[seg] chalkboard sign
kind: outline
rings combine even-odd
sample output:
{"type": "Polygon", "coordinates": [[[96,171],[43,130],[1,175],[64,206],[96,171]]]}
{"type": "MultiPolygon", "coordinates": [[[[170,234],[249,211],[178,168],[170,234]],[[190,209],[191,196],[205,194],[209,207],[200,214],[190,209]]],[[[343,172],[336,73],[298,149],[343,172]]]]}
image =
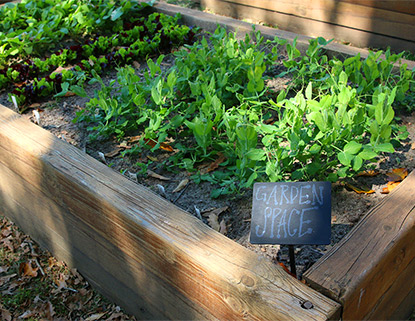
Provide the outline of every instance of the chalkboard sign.
{"type": "Polygon", "coordinates": [[[250,242],[254,244],[329,244],[331,236],[331,182],[278,182],[276,183],[255,183],[253,193],[253,201],[251,225],[250,242]]]}

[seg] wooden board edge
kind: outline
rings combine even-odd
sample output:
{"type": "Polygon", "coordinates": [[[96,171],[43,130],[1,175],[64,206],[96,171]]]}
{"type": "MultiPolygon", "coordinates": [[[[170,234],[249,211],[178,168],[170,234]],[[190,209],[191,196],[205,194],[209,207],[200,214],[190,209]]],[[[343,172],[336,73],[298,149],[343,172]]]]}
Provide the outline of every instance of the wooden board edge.
{"type": "MultiPolygon", "coordinates": [[[[137,211],[141,218],[137,220],[130,214],[123,218],[123,214],[119,212],[119,223],[126,225],[115,234],[102,222],[94,220],[92,212],[101,213],[101,220],[111,216],[114,223],[114,213],[125,206],[125,200],[130,207],[142,206],[133,201],[134,190],[140,189],[137,185],[116,173],[107,167],[35,125],[26,121],[4,106],[0,106],[0,147],[3,151],[0,155],[0,161],[13,178],[8,181],[21,181],[19,189],[7,188],[8,205],[3,205],[3,211],[20,211],[23,204],[26,208],[20,215],[22,221],[34,207],[24,203],[27,199],[21,196],[29,192],[34,195],[40,191],[40,200],[67,218],[73,217],[71,226],[76,225],[84,229],[88,226],[95,226],[103,245],[117,235],[127,235],[132,232],[145,233],[152,238],[158,233],[156,224],[146,232],[146,223],[140,227],[141,222],[147,218],[137,211]],[[82,205],[74,206],[67,201],[68,197],[77,202],[83,198],[90,199],[87,209],[89,218],[81,215],[82,205]],[[103,193],[91,198],[89,194],[93,194],[98,190],[103,193]],[[110,187],[100,186],[108,178],[110,187]],[[122,187],[113,185],[114,179],[122,183],[122,187]],[[116,196],[112,202],[111,195],[114,191],[116,196]],[[72,195],[72,190],[78,190],[77,195],[72,195]],[[75,168],[71,170],[71,163],[76,164],[75,168]],[[36,187],[39,180],[42,185],[36,187]],[[88,171],[92,171],[89,175],[85,175],[88,171]],[[9,138],[10,133],[14,138],[9,138]]],[[[332,318],[338,315],[339,305],[288,276],[280,269],[246,249],[201,224],[199,220],[185,213],[173,209],[174,214],[189,219],[187,228],[196,229],[194,233],[203,237],[203,243],[194,245],[188,251],[185,244],[193,238],[192,233],[181,236],[180,231],[174,218],[162,215],[164,232],[170,235],[166,240],[163,235],[158,237],[157,248],[165,244],[171,248],[167,251],[163,250],[160,255],[149,252],[140,259],[153,255],[155,262],[164,262],[163,273],[167,272],[170,264],[172,269],[177,270],[177,257],[193,261],[187,269],[194,277],[199,269],[205,271],[203,280],[197,281],[185,279],[179,281],[194,285],[178,290],[187,297],[193,288],[204,287],[211,282],[227,290],[218,297],[222,311],[217,311],[207,302],[202,303],[200,293],[189,300],[218,316],[223,316],[227,313],[243,313],[238,309],[253,307],[252,297],[245,302],[237,297],[251,292],[266,296],[259,301],[254,301],[268,311],[259,313],[257,317],[272,316],[282,319],[293,314],[296,308],[292,306],[284,313],[285,308],[280,305],[277,293],[283,294],[286,298],[285,304],[297,302],[299,311],[313,318],[322,319],[332,318]],[[316,311],[302,311],[300,297],[314,298],[316,311]],[[215,252],[223,241],[226,253],[215,252]],[[171,239],[173,235],[184,238],[172,244],[171,239]],[[168,227],[174,227],[174,234],[169,234],[168,227]],[[232,265],[235,269],[233,274],[228,270],[232,265]],[[280,288],[287,281],[287,289],[280,288]],[[194,265],[195,271],[188,270],[194,265]],[[293,296],[289,299],[292,290],[293,296]]],[[[123,256],[133,260],[131,264],[149,268],[138,261],[142,245],[126,248],[122,245],[123,256]]],[[[128,239],[119,239],[120,246],[127,241],[131,243],[138,237],[131,234],[128,239]]],[[[38,228],[37,234],[42,235],[45,231],[39,223],[28,225],[38,228]]],[[[160,271],[154,271],[163,282],[171,283],[160,271]]],[[[65,243],[65,230],[57,236],[65,243]]],[[[149,193],[142,199],[151,204],[149,193]]],[[[164,202],[158,196],[154,196],[159,204],[164,202]]],[[[159,216],[154,213],[160,205],[156,205],[152,215],[159,216]]],[[[98,255],[94,251],[90,250],[87,254],[98,255]]],[[[96,258],[100,266],[105,263],[96,258]]],[[[2,187],[8,186],[8,182],[4,181],[2,187]]],[[[94,241],[94,235],[87,238],[94,241]]],[[[211,295],[216,298],[215,289],[211,295]]],[[[172,208],[166,202],[166,208],[172,208]]],[[[35,195],[30,200],[36,200],[35,195]]]]}

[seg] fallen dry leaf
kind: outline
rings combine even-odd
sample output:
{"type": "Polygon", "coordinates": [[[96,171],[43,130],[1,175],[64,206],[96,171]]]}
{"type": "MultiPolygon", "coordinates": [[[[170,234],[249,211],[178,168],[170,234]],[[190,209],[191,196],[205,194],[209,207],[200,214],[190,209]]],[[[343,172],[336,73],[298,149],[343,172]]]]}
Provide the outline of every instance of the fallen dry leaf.
{"type": "Polygon", "coordinates": [[[185,179],[181,180],[179,184],[177,186],[173,191],[173,193],[179,192],[180,191],[187,186],[187,185],[189,181],[189,179],[185,179]]]}
{"type": "Polygon", "coordinates": [[[375,193],[375,191],[366,187],[358,187],[349,183],[345,183],[346,187],[350,188],[351,189],[357,193],[360,194],[370,194],[375,193]]]}
{"type": "Polygon", "coordinates": [[[73,92],[71,91],[69,91],[65,93],[64,97],[69,97],[77,95],[73,92]]]}
{"type": "Polygon", "coordinates": [[[158,161],[157,157],[154,157],[150,155],[147,155],[147,158],[152,161],[154,162],[158,162],[158,161]]]}
{"type": "Polygon", "coordinates": [[[111,151],[104,154],[105,157],[111,158],[117,156],[122,150],[122,148],[118,147],[117,148],[111,151]]]}
{"type": "Polygon", "coordinates": [[[30,105],[29,104],[28,108],[37,108],[41,106],[41,104],[39,103],[34,103],[30,105]]]}
{"type": "MultiPolygon", "coordinates": [[[[150,139],[145,138],[143,139],[145,143],[145,144],[151,147],[151,148],[155,147],[158,143],[158,142],[152,139],[150,139]]],[[[163,142],[159,144],[161,149],[167,151],[172,152],[175,150],[167,143],[163,142]]]]}
{"type": "Polygon", "coordinates": [[[150,170],[147,170],[147,175],[154,178],[161,180],[167,181],[171,180],[170,178],[163,176],[154,172],[150,170]]]}
{"type": "Polygon", "coordinates": [[[218,216],[222,213],[226,211],[228,208],[228,206],[223,207],[214,209],[206,210],[208,211],[203,211],[202,215],[206,217],[207,217],[211,214],[214,214],[218,216]]]}
{"type": "Polygon", "coordinates": [[[19,267],[19,271],[20,275],[32,277],[36,277],[38,274],[38,267],[34,268],[32,266],[31,261],[27,262],[22,262],[19,267]]]}
{"type": "Polygon", "coordinates": [[[376,170],[365,170],[367,171],[363,171],[357,174],[356,176],[360,176],[369,177],[377,176],[380,172],[376,170]]]}
{"type": "Polygon", "coordinates": [[[389,193],[398,186],[401,182],[397,181],[395,182],[388,182],[386,187],[383,188],[381,192],[383,194],[387,194],[389,193]]]}
{"type": "Polygon", "coordinates": [[[203,165],[200,167],[199,167],[201,174],[206,174],[213,171],[217,169],[221,163],[223,163],[226,159],[226,157],[221,153],[218,154],[219,157],[213,162],[208,165],[203,165]]]}
{"type": "Polygon", "coordinates": [[[408,175],[408,170],[405,168],[395,168],[397,169],[392,169],[392,171],[386,174],[388,177],[388,181],[393,182],[397,182],[401,181],[407,177],[408,175]]]}
{"type": "Polygon", "coordinates": [[[35,312],[33,311],[28,310],[18,317],[18,319],[26,319],[35,315],[35,312]]]}
{"type": "Polygon", "coordinates": [[[94,314],[93,314],[85,319],[85,321],[95,321],[100,319],[107,313],[96,313],[94,314]]]}
{"type": "Polygon", "coordinates": [[[219,232],[224,235],[228,234],[227,233],[227,227],[226,223],[224,219],[222,219],[219,225],[220,225],[220,227],[219,232]]]}
{"type": "Polygon", "coordinates": [[[220,225],[218,221],[218,216],[216,214],[212,213],[211,213],[207,219],[208,221],[208,223],[211,227],[212,228],[218,232],[220,231],[220,225]]]}
{"type": "Polygon", "coordinates": [[[12,320],[12,316],[10,312],[8,310],[2,309],[1,310],[1,317],[2,317],[1,319],[5,321],[10,321],[12,320]]]}
{"type": "Polygon", "coordinates": [[[413,149],[414,151],[415,147],[415,143],[414,141],[411,145],[411,149],[413,149]]]}

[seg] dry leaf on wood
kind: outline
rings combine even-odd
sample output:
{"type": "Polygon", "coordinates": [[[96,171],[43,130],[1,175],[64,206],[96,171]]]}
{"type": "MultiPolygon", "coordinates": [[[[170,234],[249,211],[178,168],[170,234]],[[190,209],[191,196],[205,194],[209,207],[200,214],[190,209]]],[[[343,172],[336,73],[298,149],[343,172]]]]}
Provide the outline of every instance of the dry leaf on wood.
{"type": "Polygon", "coordinates": [[[189,179],[185,179],[181,180],[179,184],[177,186],[173,191],[173,193],[179,192],[180,191],[187,186],[187,185],[189,181],[189,179]]]}
{"type": "Polygon", "coordinates": [[[172,179],[167,177],[166,177],[156,173],[150,170],[147,170],[147,175],[154,178],[161,180],[168,181],[172,179]]]}

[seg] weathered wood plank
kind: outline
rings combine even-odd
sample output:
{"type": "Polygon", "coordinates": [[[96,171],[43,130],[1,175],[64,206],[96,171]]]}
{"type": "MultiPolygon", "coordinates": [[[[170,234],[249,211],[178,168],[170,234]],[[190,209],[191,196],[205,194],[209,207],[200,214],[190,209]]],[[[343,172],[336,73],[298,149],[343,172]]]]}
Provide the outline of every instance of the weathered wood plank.
{"type": "Polygon", "coordinates": [[[415,280],[413,276],[415,272],[415,248],[412,243],[415,238],[415,172],[412,172],[396,189],[369,212],[343,240],[317,262],[305,275],[305,279],[315,288],[343,304],[343,320],[380,319],[387,319],[394,316],[395,311],[400,310],[400,315],[411,313],[414,304],[404,307],[402,303],[408,295],[412,293],[415,285],[415,280]]]}
{"type": "Polygon", "coordinates": [[[415,15],[415,1],[409,0],[393,0],[395,1],[387,0],[341,0],[339,1],[351,3],[364,6],[372,7],[386,10],[390,11],[394,11],[408,14],[415,15]]]}
{"type": "Polygon", "coordinates": [[[339,317],[339,305],[286,274],[278,267],[209,228],[197,219],[139,185],[132,182],[70,145],[58,139],[46,131],[22,118],[5,107],[0,106],[0,212],[9,217],[41,244],[69,264],[75,266],[108,297],[142,319],[182,319],[323,320],[339,317]],[[300,306],[303,301],[311,301],[315,307],[307,311],[300,306]]]}
{"type": "Polygon", "coordinates": [[[263,0],[259,1],[241,0],[212,0],[215,1],[223,1],[228,3],[263,9],[280,13],[313,20],[356,29],[363,31],[375,32],[379,34],[415,41],[415,33],[414,18],[412,15],[379,9],[373,7],[363,6],[352,3],[344,2],[333,0],[315,0],[311,1],[293,0],[263,0]]]}
{"type": "MultiPolygon", "coordinates": [[[[356,14],[351,7],[349,15],[342,14],[342,10],[332,11],[324,7],[311,9],[303,8],[307,2],[295,3],[300,0],[294,0],[294,4],[287,0],[276,1],[266,0],[263,4],[269,4],[266,9],[263,5],[257,7],[248,0],[234,0],[230,1],[220,0],[201,0],[202,5],[216,13],[230,16],[239,19],[250,19],[256,22],[261,22],[274,25],[282,29],[314,37],[322,36],[329,39],[334,38],[339,41],[350,42],[357,46],[366,47],[384,48],[389,45],[396,50],[415,50],[415,45],[413,16],[366,7],[360,7],[368,10],[367,15],[356,14]],[[378,18],[374,18],[370,15],[369,11],[378,11],[384,14],[378,18]],[[393,20],[384,17],[397,15],[393,20]]],[[[357,6],[352,4],[344,3],[345,6],[357,6]]]]}

